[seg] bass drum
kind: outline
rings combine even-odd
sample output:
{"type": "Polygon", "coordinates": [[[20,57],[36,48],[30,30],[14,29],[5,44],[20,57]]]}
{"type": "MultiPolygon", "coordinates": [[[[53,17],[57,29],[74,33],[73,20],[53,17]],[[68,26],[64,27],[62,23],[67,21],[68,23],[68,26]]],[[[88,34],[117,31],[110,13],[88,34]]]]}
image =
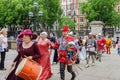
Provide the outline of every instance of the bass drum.
{"type": "Polygon", "coordinates": [[[38,80],[39,76],[40,76],[42,71],[42,67],[40,66],[41,65],[36,62],[30,59],[26,58],[24,58],[20,63],[17,68],[15,72],[16,75],[26,80],[38,80]]]}

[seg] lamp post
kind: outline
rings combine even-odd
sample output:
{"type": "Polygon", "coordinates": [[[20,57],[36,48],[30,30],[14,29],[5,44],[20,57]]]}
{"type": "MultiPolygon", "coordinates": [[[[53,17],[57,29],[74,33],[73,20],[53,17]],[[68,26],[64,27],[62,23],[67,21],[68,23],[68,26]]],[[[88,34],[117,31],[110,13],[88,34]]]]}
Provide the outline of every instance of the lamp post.
{"type": "Polygon", "coordinates": [[[89,20],[87,20],[86,23],[86,35],[88,35],[88,30],[89,24],[89,20]]]}
{"type": "MultiPolygon", "coordinates": [[[[33,32],[36,32],[37,20],[37,11],[38,3],[36,2],[34,2],[34,14],[33,12],[29,12],[29,17],[33,17],[34,21],[33,20],[34,27],[33,28],[33,32]]],[[[43,14],[42,10],[41,12],[40,10],[38,13],[39,16],[42,16],[43,14]]]]}
{"type": "MultiPolygon", "coordinates": [[[[43,14],[42,10],[41,12],[40,10],[38,13],[39,16],[42,16],[43,14]]],[[[40,26],[42,25],[41,21],[41,17],[40,20],[41,25],[40,26]]]]}
{"type": "Polygon", "coordinates": [[[33,13],[34,17],[34,26],[33,31],[36,32],[36,10],[38,6],[38,3],[36,2],[34,2],[34,15],[33,13]]]}

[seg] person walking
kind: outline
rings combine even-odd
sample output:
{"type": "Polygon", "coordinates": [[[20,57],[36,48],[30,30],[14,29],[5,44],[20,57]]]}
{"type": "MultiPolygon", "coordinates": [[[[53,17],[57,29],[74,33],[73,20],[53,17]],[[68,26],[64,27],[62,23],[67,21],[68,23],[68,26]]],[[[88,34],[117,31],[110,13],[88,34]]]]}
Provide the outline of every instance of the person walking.
{"type": "Polygon", "coordinates": [[[41,75],[40,75],[38,80],[45,80],[49,79],[52,75],[50,61],[50,56],[51,52],[50,54],[51,50],[50,51],[49,53],[49,49],[51,45],[51,43],[49,39],[47,39],[48,34],[46,33],[48,32],[41,32],[40,34],[40,38],[38,40],[38,45],[37,43],[40,53],[41,53],[41,57],[37,60],[38,62],[42,67],[42,71],[41,75]]]}
{"type": "Polygon", "coordinates": [[[106,52],[107,54],[111,54],[111,50],[110,49],[112,45],[112,40],[110,36],[108,36],[108,38],[106,40],[106,52]]]}
{"type": "Polygon", "coordinates": [[[8,29],[4,28],[0,31],[0,37],[1,47],[2,47],[0,52],[1,52],[0,56],[1,55],[0,67],[0,70],[6,70],[4,63],[5,61],[6,53],[8,50],[8,41],[7,34],[7,30],[8,29]]]}
{"type": "Polygon", "coordinates": [[[73,67],[72,66],[74,63],[73,64],[74,60],[72,60],[72,57],[74,56],[70,56],[69,53],[70,51],[72,55],[72,51],[67,50],[67,46],[69,42],[74,41],[74,38],[70,36],[68,36],[68,32],[71,30],[67,27],[69,26],[64,26],[62,30],[62,35],[60,39],[58,40],[59,46],[58,51],[59,57],[58,57],[60,64],[60,78],[61,80],[65,80],[65,67],[67,64],[67,69],[70,74],[71,72],[72,77],[71,80],[75,80],[76,75],[74,71],[73,72],[73,67]]]}
{"type": "MultiPolygon", "coordinates": [[[[55,54],[55,50],[54,47],[51,46],[51,52],[50,59],[50,63],[53,64],[55,54]]],[[[50,40],[54,45],[56,43],[56,39],[55,38],[54,33],[51,32],[50,35],[50,40]]]]}
{"type": "Polygon", "coordinates": [[[92,59],[92,66],[96,65],[95,64],[95,57],[97,49],[97,44],[94,38],[93,39],[93,34],[91,33],[90,32],[87,40],[85,44],[86,52],[87,56],[86,59],[86,68],[90,67],[89,66],[89,62],[91,56],[92,59]]]}
{"type": "Polygon", "coordinates": [[[97,57],[99,60],[100,63],[101,61],[101,57],[102,55],[105,51],[106,40],[103,38],[102,37],[101,32],[100,34],[99,32],[97,41],[98,53],[97,57]]]}
{"type": "Polygon", "coordinates": [[[41,54],[40,53],[36,42],[33,42],[33,40],[37,38],[37,35],[32,33],[33,32],[29,29],[25,29],[22,33],[23,34],[19,35],[19,38],[23,38],[23,40],[19,47],[18,54],[14,60],[12,66],[16,65],[15,66],[14,69],[10,72],[6,79],[7,80],[26,80],[16,75],[15,76],[15,72],[18,66],[22,59],[28,57],[26,58],[31,59],[37,61],[35,60],[41,56],[41,54]]]}

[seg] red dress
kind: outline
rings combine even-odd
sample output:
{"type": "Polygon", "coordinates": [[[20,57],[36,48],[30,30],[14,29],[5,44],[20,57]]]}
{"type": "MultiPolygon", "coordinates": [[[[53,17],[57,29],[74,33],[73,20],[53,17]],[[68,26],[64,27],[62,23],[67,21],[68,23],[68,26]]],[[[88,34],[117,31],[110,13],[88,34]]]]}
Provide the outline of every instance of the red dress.
{"type": "Polygon", "coordinates": [[[39,80],[46,80],[51,77],[52,73],[51,72],[50,60],[50,56],[49,51],[48,49],[50,45],[50,41],[48,39],[44,40],[44,41],[40,39],[38,42],[38,47],[41,54],[41,56],[38,60],[38,64],[39,62],[42,67],[42,72],[40,78],[39,76],[39,80]]]}

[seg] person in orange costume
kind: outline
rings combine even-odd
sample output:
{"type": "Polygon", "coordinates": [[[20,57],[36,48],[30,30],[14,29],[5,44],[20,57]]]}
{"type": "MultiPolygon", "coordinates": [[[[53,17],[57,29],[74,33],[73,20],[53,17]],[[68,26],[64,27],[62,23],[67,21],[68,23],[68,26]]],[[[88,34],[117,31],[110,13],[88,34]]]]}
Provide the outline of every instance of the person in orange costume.
{"type": "Polygon", "coordinates": [[[73,71],[72,66],[73,62],[69,62],[67,57],[68,57],[66,48],[67,48],[68,43],[74,40],[74,38],[70,36],[68,36],[68,32],[71,30],[67,27],[69,26],[64,26],[62,30],[62,35],[58,42],[59,44],[58,52],[59,54],[59,59],[58,57],[60,64],[60,76],[61,80],[65,80],[65,71],[64,73],[65,69],[66,64],[67,65],[67,69],[70,74],[71,72],[72,77],[71,80],[74,80],[76,76],[75,72],[73,71]]]}
{"type": "Polygon", "coordinates": [[[111,53],[111,50],[110,49],[112,44],[112,40],[110,36],[109,35],[107,40],[106,38],[106,53],[109,54],[111,53]]]}

